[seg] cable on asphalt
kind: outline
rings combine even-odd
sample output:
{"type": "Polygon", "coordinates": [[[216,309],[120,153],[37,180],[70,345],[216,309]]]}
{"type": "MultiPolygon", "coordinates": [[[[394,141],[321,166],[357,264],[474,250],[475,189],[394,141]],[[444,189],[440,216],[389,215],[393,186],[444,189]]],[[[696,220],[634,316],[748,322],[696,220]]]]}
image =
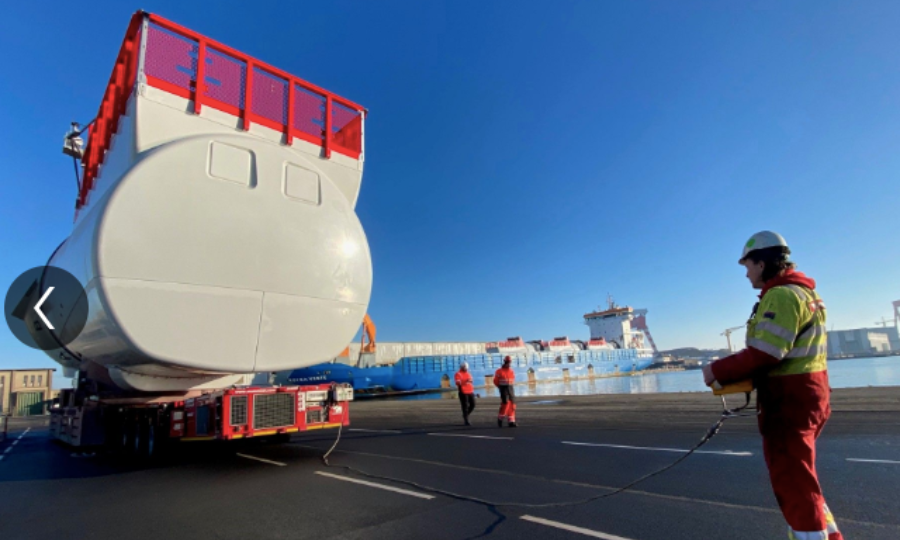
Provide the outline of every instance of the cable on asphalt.
{"type": "Polygon", "coordinates": [[[553,503],[537,503],[499,502],[486,500],[420,484],[416,482],[393,477],[369,473],[347,465],[331,465],[328,458],[336,448],[341,438],[343,423],[339,428],[337,436],[334,442],[327,452],[321,458],[324,465],[330,468],[337,468],[366,477],[398,483],[413,487],[428,492],[442,495],[458,500],[475,503],[489,507],[550,508],[576,506],[611,497],[624,492],[649,479],[659,475],[671,469],[681,463],[715,436],[727,419],[742,416],[739,412],[742,408],[733,410],[725,409],[720,418],[706,433],[700,441],[683,455],[668,465],[645,475],[611,492],[601,494],[578,500],[553,503]]]}

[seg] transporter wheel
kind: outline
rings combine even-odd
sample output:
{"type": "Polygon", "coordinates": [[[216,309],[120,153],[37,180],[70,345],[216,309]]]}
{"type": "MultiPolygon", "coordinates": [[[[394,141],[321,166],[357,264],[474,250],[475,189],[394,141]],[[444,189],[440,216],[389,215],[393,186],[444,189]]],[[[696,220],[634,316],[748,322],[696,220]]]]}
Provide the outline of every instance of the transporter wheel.
{"type": "Polygon", "coordinates": [[[285,444],[290,443],[291,439],[291,435],[288,433],[280,433],[266,438],[270,444],[285,444]]]}
{"type": "Polygon", "coordinates": [[[131,425],[130,429],[133,435],[132,442],[131,451],[134,455],[139,456],[141,455],[142,444],[141,427],[139,423],[131,425]]]}
{"type": "Polygon", "coordinates": [[[157,450],[156,429],[154,423],[149,423],[146,427],[146,432],[144,452],[143,454],[146,458],[150,459],[154,458],[157,450]]]}
{"type": "Polygon", "coordinates": [[[127,455],[131,453],[133,448],[134,434],[134,424],[130,422],[127,416],[123,416],[120,427],[119,448],[120,454],[127,455]]]}

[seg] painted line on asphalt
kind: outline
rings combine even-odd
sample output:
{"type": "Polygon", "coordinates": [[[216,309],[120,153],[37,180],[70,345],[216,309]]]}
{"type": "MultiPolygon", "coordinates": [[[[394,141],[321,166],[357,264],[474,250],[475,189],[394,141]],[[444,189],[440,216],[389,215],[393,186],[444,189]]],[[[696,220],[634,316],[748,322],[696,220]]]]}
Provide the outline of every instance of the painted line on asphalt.
{"type": "Polygon", "coordinates": [[[869,459],[851,458],[847,458],[846,461],[857,462],[868,463],[891,464],[895,464],[900,465],[900,461],[892,460],[869,459]]]}
{"type": "Polygon", "coordinates": [[[384,433],[403,433],[399,430],[388,430],[370,429],[354,428],[350,428],[349,431],[361,432],[384,433]]]}
{"type": "Polygon", "coordinates": [[[0,456],[0,462],[5,458],[7,454],[9,454],[18,443],[30,430],[30,428],[26,428],[26,430],[22,433],[14,440],[10,444],[3,452],[0,456]]]}
{"type": "MultiPolygon", "coordinates": [[[[579,481],[519,473],[491,468],[476,467],[416,458],[357,451],[334,449],[335,453],[368,457],[395,461],[412,463],[479,473],[483,475],[494,475],[540,482],[544,484],[554,484],[612,491],[618,490],[620,486],[609,486],[579,481]]],[[[746,504],[729,503],[717,500],[703,499],[684,496],[659,493],[632,488],[622,495],[628,494],[668,501],[697,504],[781,516],[781,511],[776,507],[763,507],[746,504]]],[[[874,522],[841,517],[842,523],[849,523],[862,526],[883,528],[900,532],[900,525],[874,522]]],[[[320,446],[297,444],[298,448],[305,448],[319,451],[324,453],[327,449],[320,446]]]]}
{"type": "Polygon", "coordinates": [[[522,515],[520,519],[531,522],[587,536],[607,540],[631,540],[624,537],[604,533],[555,521],[549,520],[528,515],[522,515]]]}
{"type": "Polygon", "coordinates": [[[473,435],[460,434],[444,433],[428,433],[427,435],[431,436],[452,437],[477,438],[476,439],[503,440],[514,440],[514,437],[497,437],[493,436],[473,435]]]}
{"type": "Polygon", "coordinates": [[[376,483],[324,472],[316,471],[315,474],[339,480],[363,485],[389,491],[424,499],[434,499],[435,496],[412,491],[376,483]]]}
{"type": "Polygon", "coordinates": [[[240,453],[237,453],[236,455],[247,459],[259,461],[261,462],[278,466],[285,466],[288,464],[253,456],[240,453]]]}
{"type": "MultiPolygon", "coordinates": [[[[655,447],[647,447],[593,443],[589,443],[569,441],[562,441],[562,444],[577,446],[598,447],[639,450],[684,453],[690,452],[688,449],[682,449],[655,447]]],[[[697,450],[693,453],[704,454],[711,454],[738,457],[748,457],[753,456],[753,452],[737,452],[728,450],[724,451],[709,451],[697,450]]]]}

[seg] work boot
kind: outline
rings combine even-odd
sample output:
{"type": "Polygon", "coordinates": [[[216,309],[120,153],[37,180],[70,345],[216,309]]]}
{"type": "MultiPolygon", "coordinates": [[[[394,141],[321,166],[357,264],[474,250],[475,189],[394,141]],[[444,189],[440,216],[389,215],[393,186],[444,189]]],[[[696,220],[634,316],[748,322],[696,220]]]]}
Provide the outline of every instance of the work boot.
{"type": "Polygon", "coordinates": [[[502,428],[503,426],[503,421],[502,419],[498,419],[497,422],[498,427],[502,428]]]}
{"type": "Polygon", "coordinates": [[[517,428],[517,423],[513,421],[514,422],[509,422],[509,427],[515,428],[516,426],[517,428]]]}
{"type": "Polygon", "coordinates": [[[465,418],[464,425],[466,426],[470,426],[472,425],[467,418],[466,420],[465,418]]]}

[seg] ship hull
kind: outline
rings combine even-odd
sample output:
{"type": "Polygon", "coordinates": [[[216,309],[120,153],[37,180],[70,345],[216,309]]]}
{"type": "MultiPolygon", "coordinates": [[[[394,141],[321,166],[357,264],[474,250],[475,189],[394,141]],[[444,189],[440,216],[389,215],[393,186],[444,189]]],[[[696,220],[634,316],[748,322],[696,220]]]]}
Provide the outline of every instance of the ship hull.
{"type": "MultiPolygon", "coordinates": [[[[334,382],[351,384],[357,392],[385,391],[402,392],[450,389],[455,388],[454,376],[462,362],[467,362],[476,387],[491,386],[494,373],[502,363],[503,355],[495,354],[478,355],[407,357],[390,366],[380,366],[361,368],[340,364],[321,364],[293,371],[280,378],[291,384],[334,382]]],[[[633,348],[620,350],[578,351],[559,353],[538,353],[515,356],[512,367],[518,382],[534,382],[608,376],[631,373],[645,369],[653,363],[653,355],[633,348]]]]}

